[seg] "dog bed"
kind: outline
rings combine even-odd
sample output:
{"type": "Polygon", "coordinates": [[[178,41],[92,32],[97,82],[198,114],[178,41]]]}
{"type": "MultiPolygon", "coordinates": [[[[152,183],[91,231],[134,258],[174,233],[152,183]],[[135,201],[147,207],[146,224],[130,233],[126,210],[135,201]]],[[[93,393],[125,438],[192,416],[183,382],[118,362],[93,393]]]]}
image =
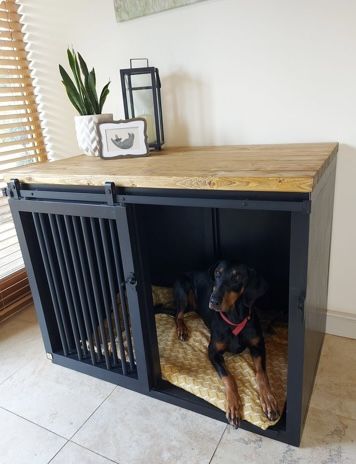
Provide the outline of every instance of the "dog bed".
{"type": "MultiPolygon", "coordinates": [[[[225,399],[224,386],[210,362],[207,355],[210,334],[204,323],[196,313],[187,313],[184,319],[189,331],[189,338],[184,343],[177,338],[174,318],[165,314],[156,314],[156,323],[162,378],[179,387],[207,401],[225,412],[225,399]]],[[[236,381],[242,405],[241,418],[263,429],[266,429],[279,421],[270,421],[264,414],[260,404],[255,376],[253,361],[249,352],[245,350],[242,354],[236,355],[227,353],[224,355],[226,366],[236,381]]],[[[276,396],[280,412],[283,411],[286,395],[287,361],[287,329],[278,327],[274,335],[266,338],[267,364],[267,370],[272,390],[276,396]]]]}
{"type": "MultiPolygon", "coordinates": [[[[174,316],[166,314],[159,314],[155,315],[162,378],[179,387],[199,397],[225,412],[225,396],[223,384],[210,362],[207,355],[210,336],[208,328],[196,313],[191,312],[186,314],[184,319],[189,331],[189,337],[187,341],[178,341],[174,316]]],[[[263,429],[273,426],[279,421],[270,421],[263,412],[259,400],[253,361],[248,350],[236,355],[228,353],[224,355],[226,366],[235,379],[242,404],[241,418],[263,429]]],[[[265,338],[267,361],[267,371],[271,387],[277,399],[279,410],[283,411],[286,398],[287,368],[287,328],[282,326],[274,328],[274,334],[265,338]]],[[[174,309],[172,289],[164,287],[152,286],[153,303],[157,306],[161,305],[166,309],[174,309]]],[[[123,334],[125,350],[127,349],[125,332],[123,334]]],[[[111,351],[110,342],[107,349],[111,351]]],[[[103,345],[100,349],[103,353],[103,345]]]]}

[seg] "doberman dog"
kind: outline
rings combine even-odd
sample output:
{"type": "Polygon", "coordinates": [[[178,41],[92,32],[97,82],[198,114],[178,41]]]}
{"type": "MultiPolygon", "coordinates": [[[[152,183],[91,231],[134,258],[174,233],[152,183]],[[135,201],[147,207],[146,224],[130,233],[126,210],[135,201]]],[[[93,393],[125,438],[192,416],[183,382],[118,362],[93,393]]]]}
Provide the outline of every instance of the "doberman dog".
{"type": "Polygon", "coordinates": [[[205,272],[186,272],[174,283],[174,293],[176,309],[176,324],[178,338],[183,341],[187,339],[188,333],[184,320],[184,312],[193,310],[197,312],[210,330],[211,337],[208,349],[208,355],[211,362],[224,384],[227,404],[226,415],[228,422],[236,428],[240,425],[240,400],[235,380],[225,367],[223,355],[227,351],[236,354],[241,352],[248,347],[254,362],[261,406],[266,416],[271,420],[276,420],[280,415],[275,397],[272,392],[266,371],[266,355],[264,339],[259,319],[255,309],[255,302],[266,293],[268,286],[264,279],[254,270],[245,265],[226,261],[221,261],[205,272]]]}

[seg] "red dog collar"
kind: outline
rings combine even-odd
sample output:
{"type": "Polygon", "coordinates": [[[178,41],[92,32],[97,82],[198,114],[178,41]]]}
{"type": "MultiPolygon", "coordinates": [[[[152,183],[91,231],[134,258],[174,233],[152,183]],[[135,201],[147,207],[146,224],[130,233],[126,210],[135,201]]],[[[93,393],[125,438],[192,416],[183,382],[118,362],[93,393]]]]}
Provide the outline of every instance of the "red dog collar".
{"type": "Polygon", "coordinates": [[[225,314],[221,311],[220,310],[220,315],[223,320],[230,325],[234,327],[232,330],[232,333],[236,336],[240,334],[245,327],[250,318],[250,316],[248,316],[239,323],[236,324],[236,323],[231,322],[225,314]]]}

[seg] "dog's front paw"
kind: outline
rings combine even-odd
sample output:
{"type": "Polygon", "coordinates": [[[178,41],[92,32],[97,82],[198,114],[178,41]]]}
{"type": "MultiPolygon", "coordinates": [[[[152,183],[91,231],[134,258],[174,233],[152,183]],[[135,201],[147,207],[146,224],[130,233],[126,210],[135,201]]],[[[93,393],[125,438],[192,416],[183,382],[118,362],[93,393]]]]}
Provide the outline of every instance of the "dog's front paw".
{"type": "Polygon", "coordinates": [[[260,399],[261,405],[265,415],[270,421],[274,421],[278,419],[280,417],[280,413],[278,407],[277,401],[273,393],[268,389],[261,389],[260,392],[260,399]]]}
{"type": "Polygon", "coordinates": [[[227,398],[226,417],[228,421],[228,423],[234,427],[235,429],[239,428],[240,422],[240,406],[241,408],[240,400],[237,394],[233,393],[235,394],[229,394],[228,393],[227,398]]]}
{"type": "Polygon", "coordinates": [[[178,319],[177,322],[177,333],[178,339],[182,341],[186,341],[188,338],[188,331],[187,327],[182,319],[178,319]]]}

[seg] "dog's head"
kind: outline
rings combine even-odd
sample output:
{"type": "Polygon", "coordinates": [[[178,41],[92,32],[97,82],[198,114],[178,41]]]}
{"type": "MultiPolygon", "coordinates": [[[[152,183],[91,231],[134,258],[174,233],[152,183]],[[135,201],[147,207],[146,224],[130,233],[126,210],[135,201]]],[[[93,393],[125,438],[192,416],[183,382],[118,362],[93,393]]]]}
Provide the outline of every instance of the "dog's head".
{"type": "Polygon", "coordinates": [[[212,268],[213,288],[210,298],[209,308],[215,311],[221,311],[226,312],[233,308],[240,297],[241,297],[248,285],[249,277],[249,270],[247,266],[242,264],[238,264],[234,262],[221,261],[212,268]]]}

